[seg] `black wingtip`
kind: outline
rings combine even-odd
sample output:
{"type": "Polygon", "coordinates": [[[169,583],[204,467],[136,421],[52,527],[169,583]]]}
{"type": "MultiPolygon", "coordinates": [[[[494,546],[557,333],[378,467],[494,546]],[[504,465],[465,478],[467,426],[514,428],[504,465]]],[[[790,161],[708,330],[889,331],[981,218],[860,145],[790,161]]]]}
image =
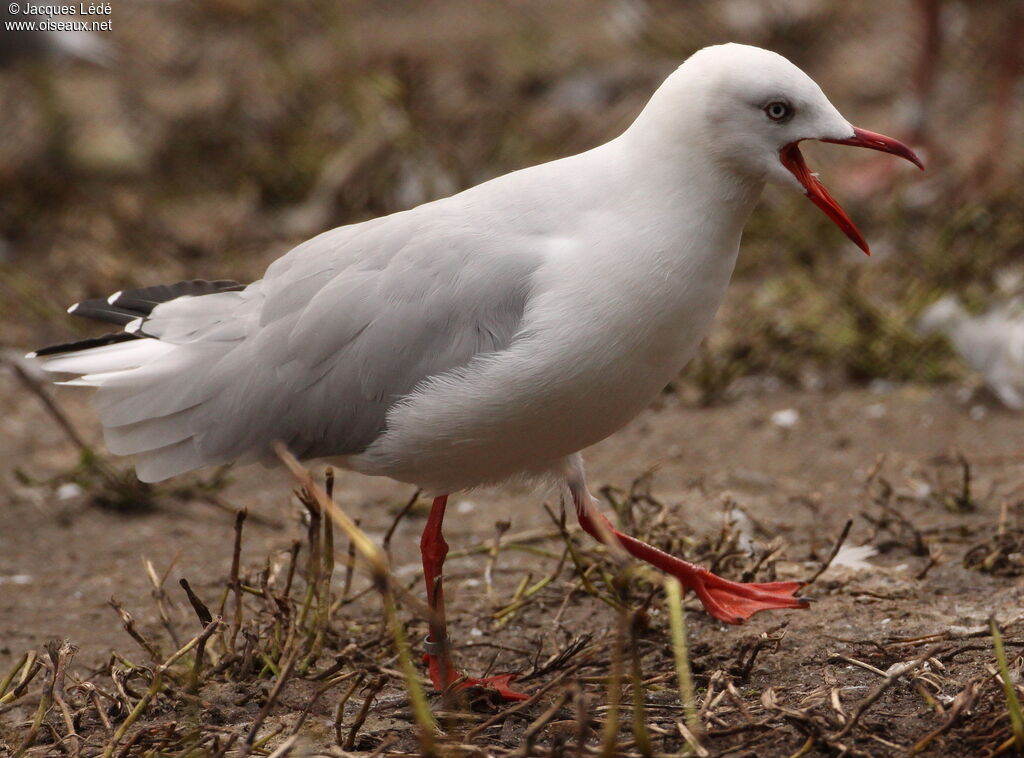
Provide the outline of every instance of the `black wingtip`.
{"type": "Polygon", "coordinates": [[[47,347],[30,354],[33,358],[99,347],[124,341],[146,337],[141,327],[157,305],[185,296],[193,297],[233,291],[243,290],[246,286],[233,280],[219,280],[209,281],[195,279],[170,284],[117,291],[106,298],[89,299],[74,304],[67,309],[68,313],[74,316],[118,325],[126,331],[103,335],[99,337],[47,347]]]}
{"type": "Polygon", "coordinates": [[[68,313],[80,317],[124,326],[140,318],[148,317],[157,305],[185,296],[200,296],[244,289],[244,285],[232,280],[221,280],[209,281],[196,279],[178,282],[174,284],[153,286],[134,289],[120,290],[105,298],[90,299],[75,304],[68,309],[68,313]]]}
{"type": "Polygon", "coordinates": [[[28,354],[26,358],[39,358],[105,346],[140,338],[141,336],[124,332],[117,332],[107,334],[94,338],[45,347],[28,354]]]}

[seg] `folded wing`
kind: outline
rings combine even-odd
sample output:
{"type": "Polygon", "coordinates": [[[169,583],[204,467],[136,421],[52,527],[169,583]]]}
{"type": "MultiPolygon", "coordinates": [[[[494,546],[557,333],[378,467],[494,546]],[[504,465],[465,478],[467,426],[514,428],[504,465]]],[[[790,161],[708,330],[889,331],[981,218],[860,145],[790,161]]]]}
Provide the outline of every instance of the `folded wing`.
{"type": "Polygon", "coordinates": [[[384,431],[388,409],[425,379],[464,365],[474,356],[507,348],[519,329],[539,257],[528,248],[493,250],[494,235],[469,229],[435,209],[430,215],[413,211],[327,232],[297,247],[270,267],[264,278],[244,288],[232,282],[200,283],[216,289],[179,295],[172,286],[121,292],[105,301],[88,301],[79,308],[96,308],[93,316],[125,325],[125,330],[90,343],[72,344],[38,352],[47,370],[80,375],[67,383],[98,387],[95,402],[111,452],[135,455],[138,474],[144,481],[155,481],[206,465],[267,456],[272,442],[280,439],[302,458],[359,453],[384,431]]]}

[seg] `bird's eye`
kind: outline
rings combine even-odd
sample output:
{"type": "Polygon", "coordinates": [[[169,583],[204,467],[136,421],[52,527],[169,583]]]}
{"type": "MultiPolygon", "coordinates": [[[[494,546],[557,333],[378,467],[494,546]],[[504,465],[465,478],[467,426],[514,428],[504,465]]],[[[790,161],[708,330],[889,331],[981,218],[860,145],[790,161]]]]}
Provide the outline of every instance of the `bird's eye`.
{"type": "Polygon", "coordinates": [[[787,103],[779,101],[774,101],[764,107],[764,111],[768,118],[777,122],[788,119],[793,114],[793,109],[787,103]]]}

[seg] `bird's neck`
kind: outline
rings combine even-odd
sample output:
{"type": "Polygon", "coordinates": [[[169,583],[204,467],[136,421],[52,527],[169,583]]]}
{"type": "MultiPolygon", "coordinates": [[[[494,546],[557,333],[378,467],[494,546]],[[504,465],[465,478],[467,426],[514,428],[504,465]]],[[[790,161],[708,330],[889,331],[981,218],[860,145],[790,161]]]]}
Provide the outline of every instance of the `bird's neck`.
{"type": "Polygon", "coordinates": [[[723,299],[737,259],[742,230],[763,189],[763,183],[745,179],[715,163],[711,155],[699,147],[688,149],[677,141],[669,141],[640,121],[614,141],[606,165],[620,164],[611,183],[613,201],[624,210],[629,222],[622,225],[623,239],[614,240],[608,248],[615,249],[615,286],[646,294],[622,310],[633,324],[643,324],[643,335],[633,335],[648,346],[652,376],[670,376],[687,361],[706,332],[723,299]]]}
{"type": "Polygon", "coordinates": [[[609,145],[623,168],[618,188],[626,197],[634,229],[639,230],[643,238],[635,240],[630,252],[635,266],[643,248],[666,277],[697,276],[724,289],[733,271],[743,229],[760,196],[765,183],[743,176],[716,162],[714,155],[702,144],[699,132],[690,137],[677,131],[669,139],[656,119],[645,119],[642,115],[633,126],[609,145]]]}
{"type": "Polygon", "coordinates": [[[757,202],[765,185],[764,181],[739,172],[736,168],[722,162],[709,142],[713,138],[698,117],[684,118],[668,118],[664,112],[668,105],[656,96],[630,127],[613,142],[633,167],[632,174],[656,193],[671,200],[684,201],[687,208],[692,208],[696,217],[721,225],[724,233],[738,235],[757,202]]]}

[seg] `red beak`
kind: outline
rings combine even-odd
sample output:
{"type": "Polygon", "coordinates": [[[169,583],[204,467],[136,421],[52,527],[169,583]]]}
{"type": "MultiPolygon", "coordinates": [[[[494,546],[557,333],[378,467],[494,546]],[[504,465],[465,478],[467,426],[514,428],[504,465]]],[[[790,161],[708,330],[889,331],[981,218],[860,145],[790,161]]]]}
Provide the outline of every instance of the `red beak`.
{"type": "MultiPolygon", "coordinates": [[[[808,167],[798,148],[798,142],[793,142],[783,147],[780,153],[780,161],[789,170],[805,189],[807,196],[856,244],[867,254],[870,255],[868,244],[853,222],[808,167]]],[[[923,170],[925,166],[909,147],[895,139],[883,135],[854,127],[854,136],[847,139],[824,139],[820,141],[868,148],[897,155],[913,163],[923,170]]]]}

